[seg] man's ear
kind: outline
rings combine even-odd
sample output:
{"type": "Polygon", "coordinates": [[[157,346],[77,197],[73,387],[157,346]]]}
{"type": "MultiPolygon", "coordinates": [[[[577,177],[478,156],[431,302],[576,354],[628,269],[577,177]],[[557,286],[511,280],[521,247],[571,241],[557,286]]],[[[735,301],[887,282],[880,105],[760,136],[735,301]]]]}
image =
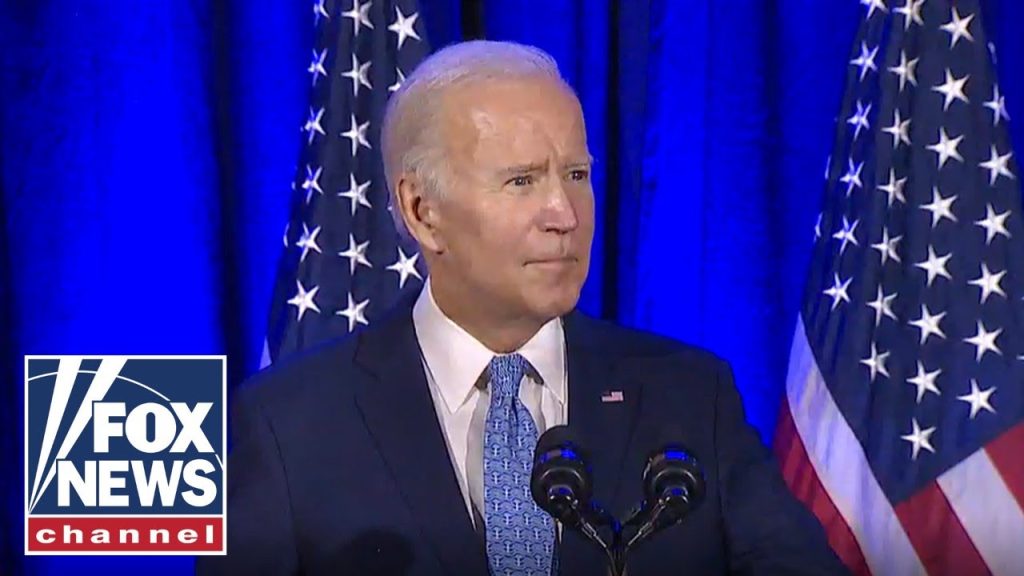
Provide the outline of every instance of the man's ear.
{"type": "Polygon", "coordinates": [[[440,208],[438,199],[428,192],[423,184],[422,180],[412,173],[403,173],[398,180],[396,186],[397,198],[402,219],[411,236],[417,241],[421,248],[436,253],[444,252],[444,241],[439,229],[441,222],[440,208]]]}

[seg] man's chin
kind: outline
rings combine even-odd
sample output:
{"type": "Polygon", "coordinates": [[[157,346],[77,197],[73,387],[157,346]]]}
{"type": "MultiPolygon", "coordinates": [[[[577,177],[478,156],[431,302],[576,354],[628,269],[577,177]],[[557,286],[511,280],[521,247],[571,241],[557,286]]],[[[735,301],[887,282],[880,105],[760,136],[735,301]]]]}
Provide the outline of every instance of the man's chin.
{"type": "Polygon", "coordinates": [[[547,319],[551,319],[565,315],[572,311],[575,307],[579,298],[579,290],[557,294],[545,294],[543,298],[538,298],[532,307],[537,316],[547,319]]]}

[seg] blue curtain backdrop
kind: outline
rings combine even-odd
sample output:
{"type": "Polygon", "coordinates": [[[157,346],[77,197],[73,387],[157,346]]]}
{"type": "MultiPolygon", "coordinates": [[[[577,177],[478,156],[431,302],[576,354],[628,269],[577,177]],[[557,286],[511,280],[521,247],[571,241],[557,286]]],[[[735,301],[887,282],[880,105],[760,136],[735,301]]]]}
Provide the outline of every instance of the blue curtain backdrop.
{"type": "MultiPolygon", "coordinates": [[[[0,3],[0,138],[0,424],[0,493],[4,497],[0,573],[187,574],[190,558],[22,558],[22,354],[227,353],[233,385],[257,368],[306,105],[313,24],[312,1],[210,0],[160,2],[5,0],[0,3]]],[[[768,441],[774,428],[822,187],[822,176],[856,23],[864,11],[856,0],[623,1],[605,0],[422,0],[422,19],[434,47],[471,36],[515,40],[539,45],[554,55],[583,102],[597,168],[595,176],[599,225],[592,273],[583,297],[583,310],[704,346],[732,361],[750,418],[768,441]]],[[[1002,86],[1012,118],[1024,117],[1024,2],[992,0],[984,17],[997,49],[1002,86]]],[[[1016,143],[1024,141],[1019,122],[1012,125],[1016,143]]]]}

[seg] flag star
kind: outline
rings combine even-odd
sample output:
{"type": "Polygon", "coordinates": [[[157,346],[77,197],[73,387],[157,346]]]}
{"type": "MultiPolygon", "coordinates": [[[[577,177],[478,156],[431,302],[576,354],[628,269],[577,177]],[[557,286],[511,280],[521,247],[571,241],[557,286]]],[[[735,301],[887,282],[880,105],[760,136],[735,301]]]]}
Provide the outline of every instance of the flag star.
{"type": "Polygon", "coordinates": [[[984,106],[993,111],[993,126],[998,125],[1001,119],[1010,120],[1005,104],[1005,97],[1000,94],[998,84],[993,84],[993,99],[989,101],[984,102],[984,106]]]}
{"type": "Polygon", "coordinates": [[[874,61],[879,48],[876,45],[873,49],[869,50],[865,42],[861,42],[861,51],[858,57],[850,61],[850,64],[860,67],[860,80],[864,79],[869,70],[872,71],[878,71],[874,61]]]}
{"type": "Polygon", "coordinates": [[[374,28],[369,16],[369,11],[372,6],[372,1],[361,5],[359,0],[353,0],[352,9],[342,13],[343,17],[351,19],[353,26],[353,37],[358,36],[361,26],[365,26],[370,29],[374,28]]]}
{"type": "Polygon", "coordinates": [[[975,379],[971,379],[971,393],[963,396],[958,396],[957,399],[966,402],[970,405],[970,413],[969,417],[973,420],[978,413],[983,409],[995,414],[996,412],[988,400],[997,388],[994,386],[986,390],[980,390],[975,379]]]}
{"type": "Polygon", "coordinates": [[[847,120],[847,123],[855,126],[855,131],[854,140],[859,136],[859,132],[863,129],[870,129],[870,124],[867,117],[871,110],[872,105],[869,101],[867,108],[864,108],[859,100],[856,102],[857,112],[847,120]]]}
{"type": "Polygon", "coordinates": [[[313,7],[315,25],[318,24],[321,17],[328,20],[330,19],[330,15],[325,6],[326,0],[316,0],[313,7]]]}
{"type": "Polygon", "coordinates": [[[987,214],[987,218],[975,222],[975,225],[982,227],[986,229],[986,245],[990,244],[994,236],[1001,235],[1010,239],[1011,235],[1004,224],[1010,215],[1010,211],[1000,213],[996,213],[990,204],[986,206],[987,214]]]}
{"type": "Polygon", "coordinates": [[[349,199],[351,206],[351,213],[354,217],[360,204],[368,208],[372,208],[372,204],[368,201],[366,193],[371,183],[369,180],[361,184],[357,182],[354,173],[350,173],[349,176],[350,181],[348,190],[338,193],[338,197],[343,197],[349,199]]]}
{"type": "Polygon", "coordinates": [[[924,22],[921,16],[921,9],[925,0],[904,0],[904,5],[893,11],[904,16],[904,29],[907,30],[912,23],[923,26],[924,22]]]}
{"type": "Polygon", "coordinates": [[[369,240],[358,245],[354,236],[350,234],[348,236],[348,249],[343,252],[338,252],[338,256],[344,258],[348,258],[348,270],[349,274],[356,274],[356,264],[361,264],[369,269],[374,267],[366,257],[366,250],[371,245],[369,240]]]}
{"type": "Polygon", "coordinates": [[[944,110],[948,110],[951,103],[955,100],[959,100],[969,104],[969,100],[964,93],[965,86],[970,77],[969,74],[959,79],[954,77],[949,69],[945,69],[945,83],[932,87],[932,91],[940,93],[944,95],[944,110]]]}
{"type": "Polygon", "coordinates": [[[884,295],[881,285],[877,289],[877,296],[875,300],[866,304],[875,311],[875,327],[879,326],[883,316],[888,317],[893,320],[898,320],[894,314],[891,307],[892,300],[896,299],[896,294],[884,295]]]}
{"type": "Polygon", "coordinates": [[[952,211],[952,205],[958,199],[956,194],[944,199],[939,192],[937,186],[933,186],[933,197],[931,203],[920,206],[920,209],[931,212],[932,222],[932,228],[935,228],[940,221],[944,218],[951,220],[953,222],[957,222],[957,218],[952,211]]]}
{"type": "Polygon", "coordinates": [[[916,376],[907,380],[907,382],[917,387],[916,402],[919,404],[927,392],[931,392],[937,395],[942,395],[936,384],[936,380],[943,370],[939,369],[932,372],[927,372],[921,361],[917,361],[917,372],[916,376]]]}
{"type": "Polygon", "coordinates": [[[986,330],[981,320],[977,320],[977,334],[973,337],[964,339],[965,342],[975,346],[976,350],[976,361],[980,362],[986,352],[991,351],[1002,356],[1002,352],[996,344],[997,339],[1004,329],[1000,328],[991,332],[986,330]]]}
{"type": "Polygon", "coordinates": [[[314,191],[319,194],[323,194],[323,191],[319,183],[319,179],[322,173],[322,167],[318,166],[314,172],[310,165],[306,165],[306,176],[304,181],[302,184],[302,189],[306,191],[306,197],[305,201],[308,205],[314,191]]]}
{"type": "Polygon", "coordinates": [[[328,52],[327,48],[320,52],[313,50],[312,60],[307,70],[313,76],[312,81],[313,86],[315,87],[319,76],[327,77],[327,72],[324,65],[328,52]]]}
{"type": "Polygon", "coordinates": [[[834,275],[834,285],[822,292],[834,299],[831,308],[834,311],[838,306],[841,300],[850,303],[850,299],[847,293],[847,291],[852,280],[852,277],[846,280],[845,282],[840,280],[839,276],[836,272],[834,275]]]}
{"type": "Polygon", "coordinates": [[[951,21],[941,26],[940,29],[950,34],[950,48],[954,47],[961,37],[966,38],[973,43],[974,39],[969,30],[969,26],[975,15],[971,14],[962,19],[954,6],[951,10],[951,21]]]}
{"type": "Polygon", "coordinates": [[[353,84],[354,97],[358,97],[360,85],[366,86],[368,89],[373,89],[368,77],[369,69],[372,64],[372,60],[364,63],[360,64],[357,57],[353,52],[352,57],[352,68],[342,74],[343,77],[351,79],[353,84]]]}
{"type": "Polygon", "coordinates": [[[855,220],[852,225],[847,220],[846,216],[843,216],[843,229],[835,233],[832,238],[841,240],[840,255],[843,253],[848,243],[860,246],[855,235],[856,228],[859,223],[859,220],[855,220]]]}
{"type": "Polygon", "coordinates": [[[941,328],[941,322],[946,314],[946,311],[936,315],[932,315],[925,304],[921,305],[921,318],[910,322],[910,325],[917,327],[920,331],[920,344],[923,345],[927,342],[928,337],[933,334],[942,339],[946,339],[946,336],[941,328]]]}
{"type": "Polygon", "coordinates": [[[421,40],[414,27],[416,21],[418,17],[418,13],[413,13],[410,17],[406,17],[398,6],[395,7],[396,15],[396,19],[393,24],[388,27],[388,30],[396,33],[398,37],[398,49],[401,49],[406,39],[410,37],[417,40],[421,40]]]}
{"type": "Polygon", "coordinates": [[[993,143],[991,146],[991,155],[989,160],[978,165],[990,171],[990,185],[994,185],[999,176],[1004,176],[1011,180],[1015,177],[1008,167],[1008,163],[1012,156],[1012,151],[1004,155],[999,155],[996,147],[993,143]]]}
{"type": "Polygon", "coordinates": [[[910,145],[911,143],[909,136],[909,129],[911,122],[910,118],[903,120],[898,107],[894,111],[894,117],[892,125],[883,128],[882,131],[892,136],[893,140],[892,145],[893,149],[897,149],[902,144],[910,145]]]}
{"type": "Polygon", "coordinates": [[[388,87],[389,92],[394,92],[398,90],[405,81],[405,77],[401,70],[401,69],[396,68],[396,82],[388,87]]]}
{"type": "Polygon", "coordinates": [[[841,177],[840,181],[847,184],[848,188],[847,189],[846,195],[849,196],[854,188],[862,188],[862,183],[860,177],[861,172],[865,163],[863,161],[855,166],[852,159],[848,159],[848,172],[841,177]]]}
{"type": "Polygon", "coordinates": [[[815,235],[815,239],[820,239],[822,235],[821,232],[821,226],[822,222],[823,214],[819,212],[814,229],[815,235]]]}
{"type": "Polygon", "coordinates": [[[286,223],[283,235],[283,240],[284,248],[288,248],[289,246],[289,239],[288,239],[290,227],[290,223],[286,223]]]}
{"type": "Polygon", "coordinates": [[[907,60],[907,53],[900,50],[900,66],[890,66],[887,70],[900,77],[900,92],[902,92],[908,81],[917,87],[917,62],[921,58],[915,58],[912,60],[907,60]]]}
{"type": "Polygon", "coordinates": [[[1005,298],[1007,297],[1000,284],[1002,279],[1006,273],[1006,269],[996,274],[991,273],[988,269],[986,264],[982,261],[981,266],[981,277],[967,282],[971,285],[981,288],[981,304],[984,304],[992,293],[996,293],[1005,298]]]}
{"type": "Polygon", "coordinates": [[[885,265],[890,258],[897,263],[902,263],[897,251],[897,247],[903,236],[897,236],[890,239],[887,227],[883,229],[883,237],[879,243],[871,245],[871,248],[878,250],[881,256],[881,265],[885,265]]]}
{"type": "Polygon", "coordinates": [[[927,260],[916,264],[914,266],[927,271],[927,286],[930,287],[934,279],[938,276],[942,276],[950,280],[953,280],[946,268],[946,264],[953,254],[951,253],[941,257],[937,257],[930,245],[928,251],[929,256],[927,260]]]}
{"type": "Polygon", "coordinates": [[[365,315],[365,309],[370,303],[369,299],[357,303],[353,299],[351,293],[348,296],[348,304],[347,309],[339,310],[334,314],[348,318],[348,331],[352,331],[357,324],[369,325],[365,315]]]}
{"type": "Polygon", "coordinates": [[[318,253],[322,253],[321,249],[317,244],[317,237],[321,230],[321,226],[318,226],[311,232],[305,223],[303,223],[303,231],[302,235],[295,245],[303,249],[300,258],[300,262],[303,262],[309,251],[312,250],[318,253]]]}
{"type": "Polygon", "coordinates": [[[865,19],[870,19],[876,9],[886,13],[889,11],[885,5],[884,0],[860,0],[861,5],[868,6],[868,13],[865,19]]]}
{"type": "Polygon", "coordinates": [[[350,127],[348,131],[341,133],[342,136],[351,140],[351,151],[352,157],[356,156],[359,146],[363,146],[370,150],[371,147],[367,139],[366,134],[370,121],[359,125],[354,114],[351,117],[350,127]]]}
{"type": "Polygon", "coordinates": [[[944,127],[940,127],[939,141],[935,144],[927,146],[927,149],[938,153],[938,168],[942,168],[945,162],[951,157],[963,163],[963,159],[958,150],[958,146],[963,139],[963,135],[952,139],[947,136],[944,127]]]}
{"type": "Polygon", "coordinates": [[[888,184],[880,185],[877,188],[887,194],[887,205],[890,209],[894,202],[898,201],[902,203],[906,202],[903,191],[908,178],[906,177],[897,180],[895,177],[895,171],[890,167],[888,184]]]}
{"type": "Polygon", "coordinates": [[[308,144],[311,144],[315,138],[317,134],[326,135],[326,134],[321,125],[322,118],[325,110],[323,107],[316,111],[311,107],[310,110],[310,116],[302,130],[308,132],[308,144]]]}
{"type": "Polygon", "coordinates": [[[422,281],[422,277],[415,266],[420,253],[415,253],[411,258],[406,256],[400,245],[398,248],[399,259],[394,263],[386,268],[399,274],[399,289],[403,288],[405,283],[410,276],[414,276],[422,281]]]}
{"type": "Polygon", "coordinates": [[[921,429],[916,418],[912,418],[913,432],[900,438],[911,443],[912,447],[912,460],[916,460],[921,448],[935,454],[935,450],[930,442],[930,436],[936,431],[937,427],[932,427],[925,429],[921,429]]]}
{"type": "Polygon", "coordinates": [[[296,307],[298,311],[298,316],[297,321],[301,321],[306,311],[311,310],[317,313],[321,313],[315,301],[315,297],[320,287],[315,285],[311,290],[307,291],[299,280],[296,280],[297,292],[287,303],[296,307]]]}
{"type": "Polygon", "coordinates": [[[860,363],[869,367],[870,373],[870,381],[873,382],[878,374],[889,377],[885,362],[890,353],[886,352],[879,354],[877,350],[874,341],[871,344],[871,355],[867,358],[860,360],[860,363]]]}

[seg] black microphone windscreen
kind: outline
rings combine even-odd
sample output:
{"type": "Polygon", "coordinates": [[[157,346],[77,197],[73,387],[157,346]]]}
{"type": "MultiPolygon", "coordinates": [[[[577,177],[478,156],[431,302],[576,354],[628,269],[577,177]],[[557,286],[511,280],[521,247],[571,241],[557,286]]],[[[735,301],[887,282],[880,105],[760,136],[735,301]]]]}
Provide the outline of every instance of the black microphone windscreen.
{"type": "Polygon", "coordinates": [[[579,443],[576,434],[571,428],[565,425],[559,425],[551,428],[544,432],[538,440],[535,451],[535,456],[549,452],[553,449],[562,447],[569,443],[578,449],[579,443]]]}

